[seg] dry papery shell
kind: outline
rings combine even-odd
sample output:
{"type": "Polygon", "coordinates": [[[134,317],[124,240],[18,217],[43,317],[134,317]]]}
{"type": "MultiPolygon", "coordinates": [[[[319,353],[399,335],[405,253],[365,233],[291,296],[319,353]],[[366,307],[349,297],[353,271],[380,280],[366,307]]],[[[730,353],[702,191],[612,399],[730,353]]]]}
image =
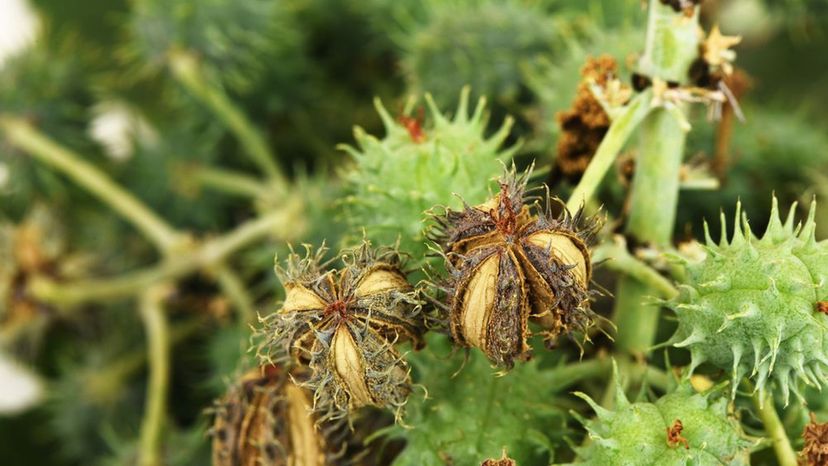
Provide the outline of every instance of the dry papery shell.
{"type": "Polygon", "coordinates": [[[415,349],[422,347],[424,324],[417,293],[407,281],[400,255],[392,248],[372,249],[367,242],[340,255],[344,266],[339,270],[326,270],[321,260],[325,252],[324,248],[313,253],[309,248],[303,258],[295,253],[288,258],[286,268],[276,269],[286,289],[286,298],[280,311],[263,319],[265,339],[260,351],[266,361],[273,355],[284,361],[310,368],[310,378],[301,384],[314,392],[313,408],[322,414],[322,419],[339,419],[363,405],[390,408],[399,416],[410,392],[409,367],[394,345],[409,340],[415,349]]]}
{"type": "Polygon", "coordinates": [[[269,365],[253,369],[242,376],[214,406],[214,424],[212,430],[212,465],[217,466],[322,466],[343,464],[343,456],[346,446],[347,427],[341,423],[319,423],[311,411],[311,393],[297,385],[281,367],[269,365]]]}
{"type": "Polygon", "coordinates": [[[592,272],[590,245],[601,223],[597,217],[586,218],[581,211],[572,216],[559,200],[546,196],[547,210],[542,210],[538,201],[527,206],[526,187],[532,168],[519,176],[513,166],[500,181],[500,192],[484,204],[473,207],[466,205],[462,211],[448,210],[436,219],[438,225],[431,237],[441,246],[450,276],[443,288],[447,296],[448,323],[454,340],[461,345],[481,348],[493,364],[510,369],[516,360],[530,357],[528,320],[532,319],[542,327],[545,340],[551,345],[560,334],[584,333],[592,325],[594,314],[591,310],[589,285],[592,272]],[[562,213],[554,217],[549,209],[553,203],[561,203],[562,213]]]}

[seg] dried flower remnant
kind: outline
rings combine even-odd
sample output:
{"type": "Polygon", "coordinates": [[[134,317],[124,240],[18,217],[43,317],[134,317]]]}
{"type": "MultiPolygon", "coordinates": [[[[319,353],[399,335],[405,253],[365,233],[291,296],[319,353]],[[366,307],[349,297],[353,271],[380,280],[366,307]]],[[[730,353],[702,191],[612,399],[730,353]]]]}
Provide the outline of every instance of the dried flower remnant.
{"type": "Polygon", "coordinates": [[[502,452],[501,458],[497,459],[490,458],[482,462],[480,466],[517,466],[517,462],[514,460],[508,457],[505,447],[502,452]]]}
{"type": "Polygon", "coordinates": [[[595,91],[600,90],[606,105],[613,107],[624,105],[631,96],[631,90],[626,85],[622,85],[617,77],[617,63],[610,55],[602,55],[596,58],[590,57],[581,70],[582,80],[578,87],[571,109],[559,113],[555,116],[562,131],[557,147],[557,167],[565,177],[576,182],[585,170],[607,131],[610,124],[610,118],[601,102],[596,98],[595,91]]]}
{"type": "Polygon", "coordinates": [[[731,48],[740,43],[742,39],[740,36],[727,36],[722,34],[718,26],[714,26],[710,33],[700,46],[704,60],[715,70],[720,70],[726,75],[732,74],[733,70],[732,62],[736,59],[736,53],[731,48]]]}
{"type": "Polygon", "coordinates": [[[311,404],[310,393],[294,384],[282,368],[270,365],[251,370],[240,379],[214,407],[215,420],[211,431],[213,466],[256,466],[262,464],[277,466],[320,466],[332,464],[341,448],[345,431],[342,426],[330,425],[318,426],[313,417],[308,415],[311,404]]]}
{"type": "Polygon", "coordinates": [[[814,413],[810,413],[810,418],[811,422],[805,426],[802,436],[805,442],[803,449],[800,454],[800,458],[804,461],[806,466],[828,466],[828,423],[818,423],[814,413]]]}
{"type": "Polygon", "coordinates": [[[424,110],[420,106],[418,115],[414,117],[407,115],[401,115],[398,117],[398,121],[406,130],[414,143],[421,143],[425,141],[426,135],[423,127],[424,117],[424,110]]]}
{"type": "Polygon", "coordinates": [[[294,253],[289,256],[286,269],[276,268],[286,290],[286,298],[280,311],[262,319],[264,340],[259,349],[261,359],[268,362],[273,354],[283,361],[307,365],[311,375],[299,385],[314,391],[313,408],[322,413],[321,419],[338,419],[346,416],[349,411],[366,405],[393,408],[398,417],[410,391],[409,367],[394,346],[396,342],[411,341],[415,348],[421,346],[422,318],[416,292],[406,281],[400,257],[394,249],[373,250],[367,242],[360,247],[340,255],[345,266],[340,270],[324,270],[321,259],[325,252],[324,248],[301,257],[294,253]]]}
{"type": "Polygon", "coordinates": [[[821,301],[817,303],[816,307],[818,312],[828,315],[828,301],[821,301]]]}
{"type": "Polygon", "coordinates": [[[544,328],[543,335],[549,344],[559,335],[585,330],[592,324],[593,314],[589,306],[591,270],[589,243],[600,225],[595,218],[584,219],[581,212],[573,216],[565,209],[559,217],[553,217],[550,211],[535,212],[524,204],[526,185],[530,171],[518,177],[513,167],[501,180],[499,194],[484,204],[459,211],[449,210],[437,220],[438,227],[433,237],[441,246],[445,255],[450,275],[445,290],[449,299],[446,307],[451,333],[457,344],[481,348],[494,365],[511,369],[515,359],[529,358],[528,321],[533,318],[544,328]]]}
{"type": "Polygon", "coordinates": [[[668,445],[672,447],[676,447],[679,445],[683,445],[686,450],[690,448],[688,440],[681,435],[683,430],[683,426],[682,422],[677,418],[672,425],[666,429],[667,435],[667,441],[668,445]]]}
{"type": "Polygon", "coordinates": [[[63,229],[54,212],[42,205],[35,205],[21,223],[14,225],[0,223],[0,329],[16,335],[21,330],[39,332],[52,306],[38,300],[30,291],[30,284],[35,277],[42,276],[63,280],[84,276],[90,263],[88,256],[67,253],[67,246],[63,229]]]}

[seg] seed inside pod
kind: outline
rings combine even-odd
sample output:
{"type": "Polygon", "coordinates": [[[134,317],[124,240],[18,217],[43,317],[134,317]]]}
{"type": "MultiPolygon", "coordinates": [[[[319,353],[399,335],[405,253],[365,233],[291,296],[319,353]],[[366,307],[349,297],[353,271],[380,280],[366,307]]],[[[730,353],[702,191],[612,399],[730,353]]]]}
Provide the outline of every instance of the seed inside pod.
{"type": "Polygon", "coordinates": [[[290,426],[290,436],[293,449],[295,466],[313,466],[324,464],[324,453],[318,440],[319,434],[315,428],[312,416],[309,416],[311,404],[307,391],[292,384],[287,384],[285,388],[286,401],[289,407],[287,414],[290,426]]]}
{"type": "Polygon", "coordinates": [[[357,346],[350,332],[344,324],[336,329],[333,339],[331,355],[336,374],[346,388],[351,397],[350,403],[356,407],[374,404],[365,381],[365,370],[361,352],[357,346]]]}
{"type": "Polygon", "coordinates": [[[463,277],[458,283],[454,292],[456,306],[451,318],[451,329],[455,339],[465,344],[483,349],[491,360],[499,365],[509,367],[513,364],[513,360],[527,355],[528,347],[525,343],[528,308],[526,298],[525,281],[516,257],[510,249],[496,246],[476,248],[464,259],[463,277]]]}
{"type": "Polygon", "coordinates": [[[472,277],[463,293],[460,331],[467,342],[474,346],[483,347],[485,343],[486,328],[496,299],[496,289],[499,267],[499,256],[493,253],[481,263],[473,273],[472,277]]]}
{"type": "Polygon", "coordinates": [[[590,280],[591,264],[587,261],[589,257],[588,251],[582,240],[561,233],[548,231],[541,231],[527,237],[527,242],[540,248],[546,252],[551,256],[559,259],[561,263],[571,267],[570,271],[578,280],[582,286],[586,286],[590,280]]]}

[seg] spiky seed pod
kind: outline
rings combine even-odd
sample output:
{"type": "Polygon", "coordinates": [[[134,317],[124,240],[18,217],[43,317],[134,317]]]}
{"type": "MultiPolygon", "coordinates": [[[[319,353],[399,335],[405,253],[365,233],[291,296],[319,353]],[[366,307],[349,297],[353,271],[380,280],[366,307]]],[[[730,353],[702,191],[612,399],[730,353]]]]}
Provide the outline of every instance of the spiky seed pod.
{"type": "Polygon", "coordinates": [[[592,441],[578,450],[578,464],[601,466],[606,465],[649,466],[681,466],[748,465],[750,450],[756,444],[743,435],[738,421],[728,416],[728,399],[716,388],[697,394],[688,381],[680,385],[675,390],[653,402],[630,402],[617,382],[615,409],[611,411],[601,407],[588,396],[582,393],[575,394],[590,404],[596,414],[596,419],[582,421],[592,441]]]}
{"type": "Polygon", "coordinates": [[[807,466],[828,466],[828,423],[818,423],[815,414],[810,412],[810,424],[806,425],[802,434],[805,443],[800,456],[807,466]]]}
{"type": "MultiPolygon", "coordinates": [[[[367,134],[359,127],[354,132],[358,147],[339,146],[353,157],[355,165],[346,175],[350,193],[345,203],[347,211],[346,219],[354,231],[365,231],[369,239],[379,244],[391,244],[399,240],[401,250],[414,258],[423,258],[429,253],[424,232],[424,223],[428,218],[427,212],[437,204],[458,208],[462,206],[453,193],[462,192],[468,202],[480,203],[489,196],[489,180],[495,179],[502,167],[497,161],[508,161],[516,150],[516,146],[499,150],[512,127],[512,120],[507,118],[498,131],[489,137],[484,136],[488,120],[485,114],[485,99],[480,99],[470,116],[469,107],[469,88],[464,88],[454,117],[450,119],[443,115],[429,95],[425,97],[429,117],[423,123],[409,119],[395,120],[377,100],[375,104],[385,127],[386,135],[382,140],[367,134]]],[[[412,266],[423,265],[415,262],[412,266]]]]}
{"type": "Polygon", "coordinates": [[[280,367],[270,365],[253,369],[247,373],[216,403],[214,424],[211,432],[213,437],[212,454],[214,466],[255,466],[263,464],[278,466],[321,466],[333,463],[340,449],[342,426],[328,425],[320,426],[309,413],[311,406],[310,393],[293,383],[290,376],[280,367]]]}
{"type": "Polygon", "coordinates": [[[314,391],[314,409],[325,413],[321,419],[344,417],[351,410],[368,405],[393,408],[399,416],[410,390],[409,368],[393,344],[410,340],[415,348],[420,347],[423,326],[417,294],[407,282],[398,253],[391,248],[372,250],[366,241],[362,246],[341,255],[344,265],[341,270],[325,270],[320,261],[326,249],[321,248],[313,255],[309,249],[304,258],[294,253],[289,256],[286,269],[276,268],[286,290],[286,298],[280,311],[264,319],[264,341],[259,351],[264,360],[269,360],[272,355],[310,366],[311,374],[301,385],[314,391]]]}
{"type": "Polygon", "coordinates": [[[551,343],[559,334],[585,330],[592,324],[588,287],[591,277],[591,262],[589,244],[600,224],[595,218],[585,219],[579,211],[574,217],[564,208],[560,217],[554,218],[549,210],[530,209],[525,203],[525,192],[530,170],[518,177],[513,167],[500,181],[500,194],[484,204],[459,211],[449,210],[438,218],[433,237],[443,248],[450,274],[447,287],[450,328],[454,339],[462,345],[478,347],[483,350],[494,364],[510,369],[514,359],[528,357],[528,320],[533,317],[543,328],[546,341],[551,343]]]}
{"type": "Polygon", "coordinates": [[[804,225],[794,225],[795,204],[783,225],[774,197],[770,221],[763,237],[759,240],[752,235],[746,216],[741,215],[741,206],[737,204],[733,238],[727,242],[725,218],[722,214],[722,237],[718,245],[706,234],[706,259],[685,265],[688,279],[679,296],[670,303],[678,318],[678,329],[670,341],[675,346],[689,349],[692,358],[691,371],[704,362],[731,371],[734,397],[739,380],[746,376],[755,381],[755,388],[763,393],[769,380],[775,381],[787,404],[791,389],[801,399],[798,388],[799,381],[816,386],[828,383],[828,317],[818,311],[818,303],[828,297],[828,241],[817,242],[815,238],[815,202],[811,207],[809,216],[804,225]]]}

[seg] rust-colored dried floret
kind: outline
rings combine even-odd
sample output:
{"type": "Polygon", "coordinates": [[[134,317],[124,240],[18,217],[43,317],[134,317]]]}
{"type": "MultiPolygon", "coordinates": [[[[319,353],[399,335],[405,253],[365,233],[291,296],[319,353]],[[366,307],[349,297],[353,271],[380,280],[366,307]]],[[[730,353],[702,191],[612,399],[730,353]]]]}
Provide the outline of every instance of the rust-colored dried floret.
{"type": "Polygon", "coordinates": [[[800,458],[804,461],[806,466],[828,466],[828,423],[818,423],[814,413],[810,413],[810,418],[811,422],[805,426],[802,436],[805,442],[803,449],[800,454],[800,458]]]}
{"type": "Polygon", "coordinates": [[[504,449],[502,453],[501,458],[497,459],[490,458],[482,462],[480,466],[517,466],[517,462],[514,460],[508,457],[506,450],[504,449]]]}
{"type": "Polygon", "coordinates": [[[689,449],[690,447],[687,439],[682,436],[683,426],[682,422],[677,418],[672,425],[666,429],[667,433],[667,444],[671,447],[676,447],[679,445],[683,445],[685,449],[689,449]]]}
{"type": "Polygon", "coordinates": [[[500,193],[482,205],[473,207],[466,205],[462,211],[448,211],[437,219],[438,228],[433,238],[440,244],[446,257],[449,278],[444,290],[449,298],[445,306],[453,339],[462,346],[480,348],[496,366],[511,368],[516,360],[530,357],[528,321],[532,318],[544,328],[543,335],[550,344],[558,335],[585,330],[591,325],[593,314],[589,306],[590,294],[587,288],[591,278],[591,263],[588,245],[599,225],[594,219],[584,219],[580,212],[573,216],[564,208],[560,216],[554,217],[547,211],[525,205],[525,191],[529,172],[519,177],[513,169],[500,181],[500,193]]]}
{"type": "Polygon", "coordinates": [[[816,304],[817,311],[822,313],[828,315],[828,301],[821,301],[816,304]]]}
{"type": "Polygon", "coordinates": [[[556,118],[562,130],[557,146],[557,167],[564,176],[573,181],[577,181],[588,165],[609,127],[610,119],[603,107],[594,96],[590,86],[594,84],[605,88],[610,81],[617,79],[617,64],[614,58],[608,55],[602,55],[598,57],[589,57],[581,70],[582,80],[577,89],[571,109],[557,113],[556,118]]]}

